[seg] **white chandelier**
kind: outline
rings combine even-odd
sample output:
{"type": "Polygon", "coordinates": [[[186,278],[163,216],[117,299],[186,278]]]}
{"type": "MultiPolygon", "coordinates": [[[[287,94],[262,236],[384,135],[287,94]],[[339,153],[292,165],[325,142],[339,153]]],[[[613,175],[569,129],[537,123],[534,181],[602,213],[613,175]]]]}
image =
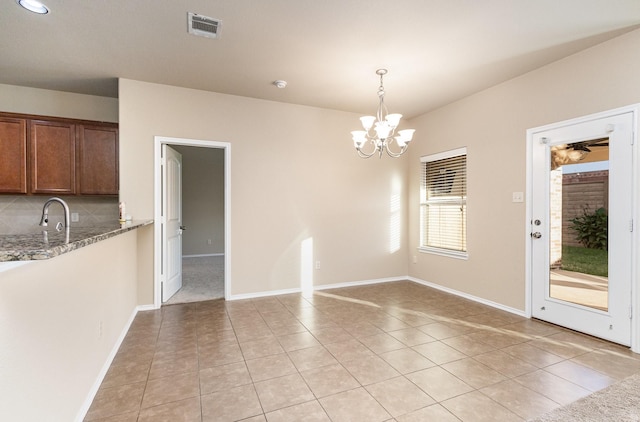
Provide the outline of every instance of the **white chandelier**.
{"type": "Polygon", "coordinates": [[[414,129],[407,129],[398,131],[396,137],[396,130],[402,116],[401,114],[389,114],[384,102],[384,97],[383,76],[387,73],[387,69],[377,69],[376,74],[380,76],[380,84],[377,94],[379,98],[379,104],[376,116],[364,116],[360,118],[364,130],[353,131],[351,132],[354,145],[360,157],[365,158],[369,158],[377,153],[381,158],[384,151],[390,156],[395,158],[400,156],[406,151],[415,131],[414,129]],[[397,147],[396,151],[392,151],[390,147],[394,140],[397,147]],[[373,134],[371,130],[373,127],[373,134]]]}

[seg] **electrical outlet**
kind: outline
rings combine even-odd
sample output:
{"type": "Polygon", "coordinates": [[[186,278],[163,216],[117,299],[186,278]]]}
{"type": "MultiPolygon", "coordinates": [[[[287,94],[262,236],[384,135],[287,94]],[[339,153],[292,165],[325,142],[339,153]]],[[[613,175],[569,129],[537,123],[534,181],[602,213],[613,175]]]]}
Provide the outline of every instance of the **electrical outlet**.
{"type": "Polygon", "coordinates": [[[412,258],[414,264],[418,263],[417,262],[417,257],[415,254],[412,258]]]}
{"type": "Polygon", "coordinates": [[[524,197],[523,192],[513,192],[512,195],[512,202],[515,203],[520,203],[524,202],[524,197]]]}
{"type": "Polygon", "coordinates": [[[315,264],[315,269],[318,270],[321,268],[321,264],[320,261],[316,261],[315,264]]]}
{"type": "Polygon", "coordinates": [[[208,239],[207,242],[208,245],[212,245],[212,239],[208,239]]]}
{"type": "Polygon", "coordinates": [[[71,222],[79,222],[79,213],[75,212],[71,213],[71,222]]]}

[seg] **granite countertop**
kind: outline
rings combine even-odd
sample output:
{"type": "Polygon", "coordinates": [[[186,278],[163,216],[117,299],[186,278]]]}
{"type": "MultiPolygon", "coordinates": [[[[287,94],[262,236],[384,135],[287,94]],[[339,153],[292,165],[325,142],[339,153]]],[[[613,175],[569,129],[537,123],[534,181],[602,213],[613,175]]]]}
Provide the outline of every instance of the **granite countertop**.
{"type": "Polygon", "coordinates": [[[65,230],[58,232],[52,227],[48,228],[45,235],[44,230],[29,234],[9,235],[0,235],[0,262],[41,260],[53,258],[60,255],[107,239],[134,229],[151,224],[153,220],[136,220],[123,223],[115,223],[98,227],[70,227],[68,243],[65,230]]]}

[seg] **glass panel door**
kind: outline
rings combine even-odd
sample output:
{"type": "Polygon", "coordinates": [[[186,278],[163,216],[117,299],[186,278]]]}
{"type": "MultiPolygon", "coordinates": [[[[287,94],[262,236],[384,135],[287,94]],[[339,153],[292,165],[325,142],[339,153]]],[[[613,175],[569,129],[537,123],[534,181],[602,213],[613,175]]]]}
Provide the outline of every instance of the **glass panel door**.
{"type": "Polygon", "coordinates": [[[564,122],[529,131],[531,177],[530,266],[532,316],[547,321],[629,346],[631,339],[630,307],[631,303],[632,236],[633,160],[633,112],[621,112],[564,122]]]}
{"type": "Polygon", "coordinates": [[[550,156],[549,197],[549,297],[561,300],[603,311],[608,311],[608,225],[609,183],[609,137],[600,139],[550,146],[549,151],[550,156]]]}

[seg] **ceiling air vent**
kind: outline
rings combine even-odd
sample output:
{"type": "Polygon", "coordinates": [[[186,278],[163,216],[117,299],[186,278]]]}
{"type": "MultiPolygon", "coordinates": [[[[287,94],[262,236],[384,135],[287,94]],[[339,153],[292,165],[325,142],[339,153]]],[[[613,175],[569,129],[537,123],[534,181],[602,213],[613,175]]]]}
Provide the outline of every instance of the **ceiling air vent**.
{"type": "Polygon", "coordinates": [[[222,22],[219,20],[189,12],[188,15],[188,32],[194,35],[201,36],[209,38],[219,38],[219,31],[220,31],[222,22]]]}

